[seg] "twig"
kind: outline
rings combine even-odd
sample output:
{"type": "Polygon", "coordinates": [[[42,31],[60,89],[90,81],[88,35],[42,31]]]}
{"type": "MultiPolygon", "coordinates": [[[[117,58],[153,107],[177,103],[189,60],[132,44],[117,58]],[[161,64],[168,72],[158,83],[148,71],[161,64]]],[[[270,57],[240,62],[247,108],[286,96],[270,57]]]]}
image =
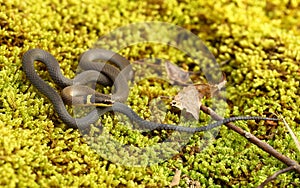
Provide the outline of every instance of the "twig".
{"type": "Polygon", "coordinates": [[[288,129],[289,133],[294,141],[294,143],[295,143],[298,150],[300,153],[300,145],[299,141],[294,133],[288,124],[285,120],[286,119],[282,118],[283,122],[287,129],[288,129]]]}
{"type": "MultiPolygon", "coordinates": [[[[293,166],[293,169],[299,173],[300,175],[300,165],[296,161],[289,158],[283,155],[274,149],[273,147],[266,143],[262,141],[250,133],[245,131],[242,129],[236,126],[232,123],[227,123],[226,126],[231,129],[238,133],[252,143],[256,145],[263,150],[279,160],[288,166],[293,166]]],[[[223,118],[216,113],[211,109],[203,105],[201,105],[200,109],[204,112],[210,115],[213,119],[218,120],[222,120],[223,118]]]]}
{"type": "Polygon", "coordinates": [[[262,184],[257,187],[258,188],[263,188],[268,183],[273,180],[276,179],[277,176],[281,174],[295,169],[293,168],[296,166],[290,166],[288,167],[278,171],[271,176],[266,179],[262,184]]]}

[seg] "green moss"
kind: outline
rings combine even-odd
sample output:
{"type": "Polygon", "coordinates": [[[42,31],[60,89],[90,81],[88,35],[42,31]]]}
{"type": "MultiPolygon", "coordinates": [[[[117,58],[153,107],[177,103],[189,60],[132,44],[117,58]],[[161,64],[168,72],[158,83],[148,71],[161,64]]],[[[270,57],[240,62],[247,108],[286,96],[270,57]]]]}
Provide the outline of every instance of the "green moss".
{"type": "MultiPolygon", "coordinates": [[[[237,134],[223,127],[215,141],[211,143],[202,138],[211,138],[202,132],[193,135],[184,149],[173,158],[153,166],[141,168],[127,167],[112,163],[89,146],[78,130],[66,129],[55,113],[50,102],[33,87],[26,78],[21,67],[21,55],[31,48],[41,48],[50,52],[58,59],[64,75],[71,78],[75,75],[79,55],[94,44],[97,39],[120,26],[124,26],[130,23],[146,21],[161,21],[173,23],[188,29],[202,38],[219,62],[227,62],[220,65],[227,78],[227,97],[229,104],[225,116],[282,114],[296,134],[299,130],[299,121],[300,41],[300,2],[296,0],[290,1],[210,1],[170,1],[150,0],[141,2],[129,1],[77,1],[73,0],[53,1],[19,1],[13,0],[0,4],[0,174],[0,185],[10,187],[59,187],[63,186],[74,187],[113,187],[117,186],[132,187],[163,187],[169,185],[176,169],[181,169],[183,177],[179,186],[186,187],[193,182],[199,182],[202,187],[217,186],[248,187],[257,186],[268,176],[285,167],[282,163],[251,144],[237,134]],[[209,144],[202,152],[203,144],[209,144]]],[[[163,104],[167,104],[179,90],[161,80],[145,80],[135,83],[132,87],[128,103],[142,118],[174,124],[180,122],[176,113],[152,114],[152,110],[148,107],[152,100],[160,96],[169,96],[162,99],[163,104]]],[[[267,123],[250,121],[249,123],[241,122],[237,124],[267,142],[285,155],[299,161],[299,156],[295,151],[295,146],[283,125],[272,125],[267,123]]],[[[119,120],[108,114],[102,117],[101,123],[119,142],[143,147],[153,145],[169,135],[166,131],[145,136],[123,123],[115,123],[119,120]]],[[[153,56],[166,59],[187,69],[198,71],[198,66],[191,66],[192,62],[176,50],[159,45],[150,48],[145,45],[136,45],[119,51],[132,61],[153,56]]],[[[291,187],[291,182],[299,186],[299,175],[293,172],[289,172],[278,177],[272,184],[279,187],[291,187]]],[[[44,68],[39,68],[39,74],[50,81],[44,68]]],[[[110,151],[116,149],[114,144],[103,147],[110,151]]],[[[148,150],[143,161],[147,165],[147,155],[154,150],[148,150]]],[[[163,110],[171,110],[169,105],[162,105],[163,110]]],[[[201,113],[200,117],[208,121],[208,116],[201,113]]],[[[124,151],[122,154],[130,159],[130,155],[124,151]]],[[[197,77],[196,83],[204,79],[197,77]]],[[[97,127],[95,127],[93,135],[97,133],[97,127]]],[[[208,99],[205,103],[212,104],[208,99]]]]}

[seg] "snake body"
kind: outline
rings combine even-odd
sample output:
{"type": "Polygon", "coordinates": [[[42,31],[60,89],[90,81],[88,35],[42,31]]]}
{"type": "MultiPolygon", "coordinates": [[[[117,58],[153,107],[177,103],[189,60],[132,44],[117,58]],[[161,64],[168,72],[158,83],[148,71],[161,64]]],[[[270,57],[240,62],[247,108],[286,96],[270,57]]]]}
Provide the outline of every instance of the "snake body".
{"type": "MultiPolygon", "coordinates": [[[[92,111],[86,116],[82,118],[73,118],[68,112],[60,95],[47,83],[39,76],[35,70],[34,66],[34,62],[37,61],[41,62],[46,65],[48,71],[52,79],[59,87],[64,88],[70,86],[72,86],[75,81],[67,78],[62,75],[59,64],[55,58],[49,53],[43,50],[39,49],[31,49],[24,54],[22,58],[22,63],[23,69],[27,77],[34,86],[43,94],[50,100],[53,105],[56,112],[63,122],[72,128],[81,128],[91,124],[95,122],[99,119],[99,114],[98,112],[102,109],[96,109],[92,111]]],[[[99,63],[100,66],[97,67],[100,74],[98,79],[104,83],[108,84],[111,80],[111,82],[117,81],[115,83],[117,90],[115,94],[119,97],[116,98],[121,101],[126,99],[128,94],[128,84],[120,79],[116,80],[117,76],[119,75],[119,71],[111,65],[106,63],[99,63]]],[[[103,57],[106,57],[108,60],[114,56],[119,56],[118,54],[110,52],[105,51],[101,51],[103,57]]],[[[130,64],[125,58],[119,57],[117,59],[123,59],[123,64],[130,64]]],[[[90,68],[87,64],[85,68],[90,68]]],[[[87,62],[92,64],[92,66],[94,62],[87,62]]],[[[92,72],[86,72],[89,74],[92,72]]],[[[106,97],[107,100],[110,97],[106,97]]],[[[85,73],[83,73],[83,78],[84,76],[85,73]]]]}
{"type": "MultiPolygon", "coordinates": [[[[130,120],[136,122],[141,128],[154,129],[162,129],[179,131],[192,133],[209,130],[216,127],[229,122],[241,120],[264,120],[279,121],[275,118],[257,117],[248,116],[232,117],[221,120],[203,127],[187,127],[176,125],[155,123],[147,121],[139,117],[133,110],[123,103],[127,99],[129,91],[127,81],[133,78],[133,73],[129,61],[117,53],[108,50],[100,49],[92,49],[86,52],[81,56],[79,65],[84,71],[78,75],[75,79],[68,79],[62,75],[59,64],[55,58],[49,53],[40,49],[33,49],[28,51],[24,54],[22,59],[23,69],[27,77],[34,86],[52,102],[55,110],[63,122],[71,128],[83,128],[94,123],[99,119],[99,115],[109,111],[119,112],[126,115],[130,120]],[[107,107],[100,107],[90,112],[87,116],[80,118],[73,118],[68,112],[64,104],[64,100],[68,104],[82,104],[85,96],[93,96],[93,102],[109,103],[107,107]],[[64,99],[47,83],[36,73],[34,66],[35,60],[45,64],[52,79],[59,87],[64,88],[62,94],[64,99]],[[114,84],[115,90],[112,95],[106,95],[96,92],[87,86],[81,85],[89,82],[97,82],[104,85],[110,85],[114,84]],[[106,62],[108,61],[117,66],[118,68],[107,63],[106,62]]],[[[91,102],[86,100],[85,102],[91,102]]]]}

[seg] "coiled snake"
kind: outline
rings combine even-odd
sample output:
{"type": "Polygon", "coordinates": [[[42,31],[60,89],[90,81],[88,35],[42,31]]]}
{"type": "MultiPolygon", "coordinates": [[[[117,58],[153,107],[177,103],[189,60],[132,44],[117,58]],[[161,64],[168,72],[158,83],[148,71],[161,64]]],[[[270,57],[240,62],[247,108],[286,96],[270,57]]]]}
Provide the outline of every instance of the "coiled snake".
{"type": "Polygon", "coordinates": [[[241,120],[266,120],[279,121],[275,118],[258,117],[244,116],[227,118],[202,127],[188,127],[176,125],[155,123],[147,121],[139,117],[133,110],[122,102],[125,102],[128,96],[129,90],[127,82],[132,79],[133,71],[128,60],[117,53],[108,50],[100,49],[92,49],[86,52],[81,56],[79,65],[84,71],[78,75],[75,79],[69,79],[63,76],[58,61],[49,53],[40,49],[31,49],[24,54],[22,59],[23,69],[27,77],[34,86],[51,101],[57,114],[65,124],[71,128],[84,128],[94,123],[99,119],[99,115],[109,111],[119,112],[126,115],[130,120],[136,122],[141,128],[156,129],[165,129],[192,133],[201,131],[205,131],[229,122],[241,120]],[[73,118],[68,112],[65,106],[64,102],[68,104],[74,104],[101,103],[106,104],[106,107],[97,107],[87,115],[81,118],[73,118]],[[46,65],[49,73],[52,79],[57,85],[63,89],[62,93],[62,97],[46,82],[36,73],[34,66],[34,61],[39,61],[46,65]],[[86,82],[96,81],[104,85],[110,85],[114,84],[115,89],[112,95],[108,95],[102,94],[85,85],[86,82]],[[117,66],[106,63],[108,61],[117,66]],[[101,60],[101,62],[94,62],[97,61],[101,60]]]}

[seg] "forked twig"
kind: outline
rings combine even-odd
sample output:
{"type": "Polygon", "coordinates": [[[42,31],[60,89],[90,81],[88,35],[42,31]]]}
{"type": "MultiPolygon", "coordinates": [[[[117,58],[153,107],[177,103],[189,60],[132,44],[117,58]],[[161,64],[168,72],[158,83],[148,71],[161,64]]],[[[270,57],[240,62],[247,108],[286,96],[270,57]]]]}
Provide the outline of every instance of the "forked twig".
{"type": "Polygon", "coordinates": [[[290,166],[288,167],[283,169],[276,172],[271,176],[266,179],[262,184],[257,187],[258,188],[262,188],[266,185],[268,185],[266,184],[270,182],[275,179],[276,179],[277,176],[283,173],[286,173],[287,172],[295,169],[295,166],[290,166]]]}
{"type": "MultiPolygon", "coordinates": [[[[225,125],[229,128],[240,134],[242,136],[246,138],[247,140],[256,145],[263,150],[279,160],[291,168],[286,168],[289,170],[294,170],[300,174],[300,166],[297,161],[291,159],[285,156],[274,149],[273,147],[266,143],[262,141],[253,135],[251,133],[247,132],[239,127],[236,126],[232,123],[226,123],[225,125]]],[[[214,119],[219,121],[220,120],[224,119],[211,109],[210,108],[203,105],[201,105],[200,109],[204,112],[208,114],[214,119]]],[[[282,170],[285,170],[284,172],[279,171],[276,173],[282,173],[287,172],[285,169],[282,170]]],[[[277,176],[280,174],[276,175],[277,176]]]]}

